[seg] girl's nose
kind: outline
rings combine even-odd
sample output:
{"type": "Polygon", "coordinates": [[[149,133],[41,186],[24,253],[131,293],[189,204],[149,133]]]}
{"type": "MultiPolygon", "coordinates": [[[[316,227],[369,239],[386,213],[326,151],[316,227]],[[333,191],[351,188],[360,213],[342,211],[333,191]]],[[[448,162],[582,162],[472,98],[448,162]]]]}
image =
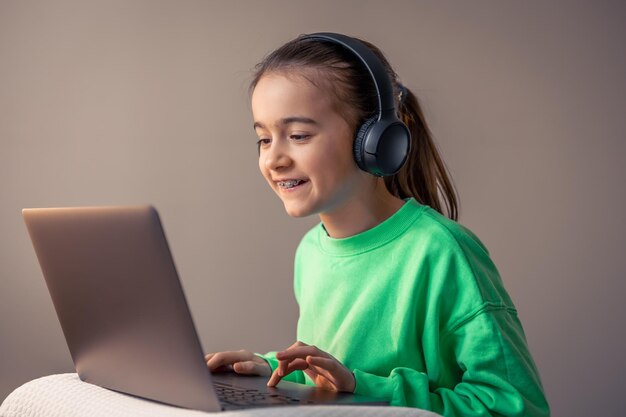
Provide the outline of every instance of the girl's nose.
{"type": "Polygon", "coordinates": [[[289,166],[292,162],[287,151],[283,145],[278,143],[278,141],[274,141],[269,148],[265,152],[265,165],[267,169],[274,170],[278,170],[285,167],[289,166]]]}

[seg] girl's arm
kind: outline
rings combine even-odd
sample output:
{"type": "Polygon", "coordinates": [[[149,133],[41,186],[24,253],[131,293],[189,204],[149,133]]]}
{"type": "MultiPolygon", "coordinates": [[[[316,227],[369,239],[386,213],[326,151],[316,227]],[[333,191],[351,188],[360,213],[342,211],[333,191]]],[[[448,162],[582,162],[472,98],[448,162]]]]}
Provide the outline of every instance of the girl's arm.
{"type": "Polygon", "coordinates": [[[441,364],[428,371],[431,376],[413,369],[401,367],[393,369],[388,376],[376,375],[355,369],[354,373],[356,382],[355,393],[388,399],[392,405],[416,407],[434,411],[445,416],[462,416],[466,417],[499,415],[508,416],[549,416],[549,408],[544,395],[532,360],[527,350],[522,328],[514,311],[508,308],[486,304],[465,322],[440,336],[438,346],[425,344],[425,355],[437,355],[436,350],[454,364],[441,364]],[[431,379],[444,380],[449,372],[449,377],[462,381],[450,388],[435,387],[431,379]]]}

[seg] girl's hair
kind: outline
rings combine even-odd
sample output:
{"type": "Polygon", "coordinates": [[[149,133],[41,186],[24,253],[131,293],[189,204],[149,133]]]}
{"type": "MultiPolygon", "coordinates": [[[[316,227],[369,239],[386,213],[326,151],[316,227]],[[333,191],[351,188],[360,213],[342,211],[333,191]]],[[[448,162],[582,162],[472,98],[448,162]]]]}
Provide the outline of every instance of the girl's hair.
{"type": "MultiPolygon", "coordinates": [[[[340,45],[322,41],[302,40],[302,35],[272,52],[257,65],[250,87],[251,93],[263,75],[272,72],[282,73],[288,76],[294,74],[306,77],[311,82],[334,96],[335,109],[341,114],[352,127],[354,136],[358,127],[367,119],[374,116],[378,110],[377,95],[373,81],[369,73],[357,56],[340,45]]],[[[407,88],[401,85],[396,74],[381,51],[371,43],[355,38],[367,45],[378,57],[386,68],[394,89],[399,116],[410,130],[412,138],[411,150],[406,163],[397,174],[384,178],[385,184],[390,193],[402,199],[413,197],[419,202],[429,206],[443,214],[440,193],[447,210],[447,217],[458,221],[458,196],[443,161],[438,152],[416,96],[407,88]]]]}

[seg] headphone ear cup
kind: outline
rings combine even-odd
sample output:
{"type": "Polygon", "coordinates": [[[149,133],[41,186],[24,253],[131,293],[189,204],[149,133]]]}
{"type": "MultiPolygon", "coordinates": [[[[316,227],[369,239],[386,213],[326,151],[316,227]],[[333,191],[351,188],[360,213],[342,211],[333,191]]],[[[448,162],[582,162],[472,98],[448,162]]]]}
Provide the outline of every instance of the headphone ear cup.
{"type": "Polygon", "coordinates": [[[360,127],[358,131],[354,140],[353,151],[355,161],[357,165],[360,169],[364,171],[369,172],[366,166],[364,158],[365,146],[365,141],[370,127],[378,120],[374,117],[366,120],[360,127]]]}

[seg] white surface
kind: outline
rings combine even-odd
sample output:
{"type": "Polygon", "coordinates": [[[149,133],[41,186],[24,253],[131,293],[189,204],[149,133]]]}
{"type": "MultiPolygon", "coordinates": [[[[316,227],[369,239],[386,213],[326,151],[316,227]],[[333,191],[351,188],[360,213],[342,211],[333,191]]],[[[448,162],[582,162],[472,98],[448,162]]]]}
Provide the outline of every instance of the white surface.
{"type": "MultiPolygon", "coordinates": [[[[163,416],[174,417],[195,417],[216,414],[174,407],[118,393],[81,381],[75,373],[48,376],[33,380],[14,390],[0,406],[0,417],[128,417],[142,416],[159,417],[163,416]]],[[[436,417],[436,414],[418,409],[395,407],[337,406],[303,406],[299,407],[279,407],[232,411],[219,413],[220,416],[300,416],[348,416],[436,417]]]]}

